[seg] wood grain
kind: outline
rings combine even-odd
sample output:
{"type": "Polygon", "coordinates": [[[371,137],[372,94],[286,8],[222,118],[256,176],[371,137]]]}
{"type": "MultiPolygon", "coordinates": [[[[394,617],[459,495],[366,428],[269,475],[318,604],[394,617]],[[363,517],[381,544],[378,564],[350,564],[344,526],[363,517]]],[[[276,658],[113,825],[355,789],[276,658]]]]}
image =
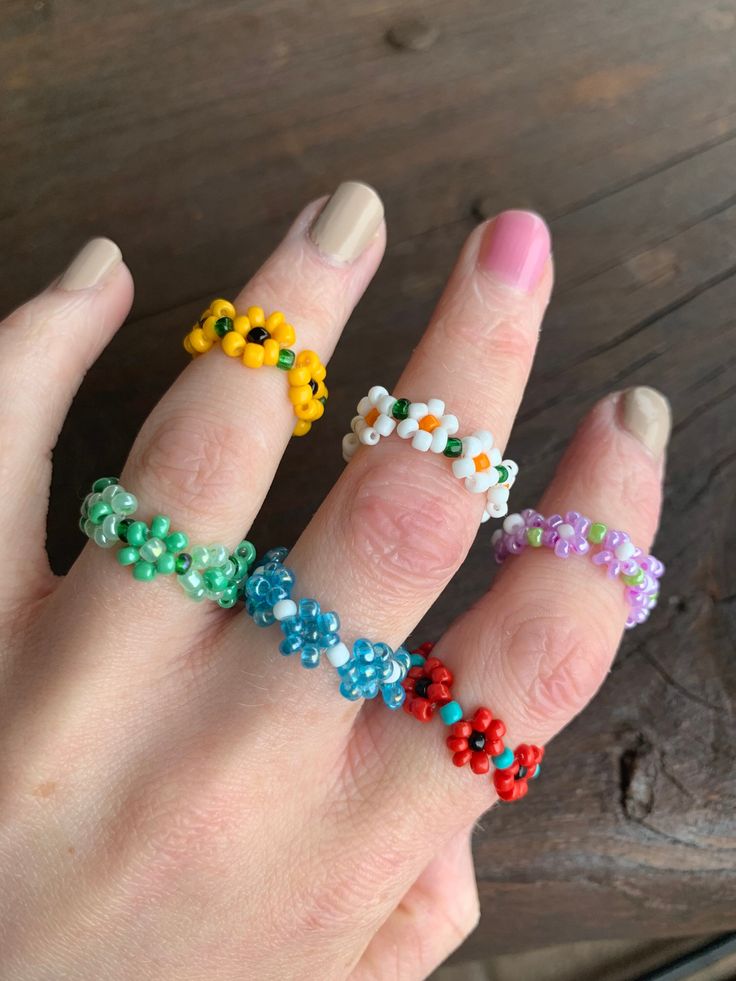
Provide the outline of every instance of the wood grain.
{"type": "MultiPolygon", "coordinates": [[[[552,221],[558,282],[536,365],[512,439],[513,456],[525,462],[516,501],[537,499],[575,426],[596,398],[613,388],[648,382],[672,399],[675,424],[658,552],[669,567],[663,606],[647,625],[626,638],[609,679],[594,703],[553,744],[543,779],[520,808],[494,810],[477,835],[476,856],[485,916],[465,951],[480,954],[585,938],[714,933],[736,925],[736,657],[734,474],[736,295],[736,2],[691,0],[565,0],[498,5],[482,0],[435,2],[158,1],[6,0],[0,11],[0,72],[2,76],[0,219],[6,249],[0,306],[7,310],[55,275],[86,236],[104,232],[119,241],[137,280],[137,298],[130,320],[85,380],[56,450],[48,546],[57,569],[66,569],[81,546],[72,519],[80,492],[94,475],[119,469],[138,426],[186,361],[179,347],[182,327],[212,294],[232,294],[274,244],[299,206],[350,176],[370,180],[385,198],[391,236],[387,258],[332,361],[330,412],[319,427],[320,468],[310,466],[315,444],[292,444],[253,534],[258,544],[294,540],[341,469],[339,441],[356,395],[378,379],[391,385],[420,335],[458,248],[478,217],[511,206],[536,206],[552,221]],[[424,50],[398,50],[386,40],[393,27],[419,18],[437,40],[424,50]],[[290,487],[308,465],[310,476],[295,506],[290,487]]],[[[462,572],[416,632],[435,636],[490,580],[488,546],[481,535],[462,572]]]]}

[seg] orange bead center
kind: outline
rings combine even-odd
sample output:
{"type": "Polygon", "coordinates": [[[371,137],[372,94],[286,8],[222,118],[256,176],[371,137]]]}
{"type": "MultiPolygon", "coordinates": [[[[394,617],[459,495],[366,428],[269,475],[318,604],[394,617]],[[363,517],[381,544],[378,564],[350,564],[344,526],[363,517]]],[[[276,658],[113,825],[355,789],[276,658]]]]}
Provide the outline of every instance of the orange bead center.
{"type": "Polygon", "coordinates": [[[365,421],[367,425],[372,426],[378,418],[379,414],[379,410],[374,407],[367,413],[365,417],[365,421]]]}
{"type": "Polygon", "coordinates": [[[476,471],[481,471],[490,468],[490,461],[488,457],[484,452],[474,458],[474,462],[476,471]]]}
{"type": "Polygon", "coordinates": [[[430,432],[434,430],[440,425],[440,421],[434,416],[430,414],[424,416],[419,423],[419,429],[430,432]]]}

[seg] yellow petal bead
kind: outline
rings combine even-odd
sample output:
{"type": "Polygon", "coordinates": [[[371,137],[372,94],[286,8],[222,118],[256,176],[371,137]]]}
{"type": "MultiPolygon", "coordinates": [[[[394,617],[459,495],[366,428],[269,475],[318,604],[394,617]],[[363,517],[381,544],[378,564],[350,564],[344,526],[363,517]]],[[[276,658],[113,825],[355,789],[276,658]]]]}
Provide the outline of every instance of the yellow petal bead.
{"type": "Polygon", "coordinates": [[[296,366],[306,366],[313,368],[321,364],[319,357],[314,351],[308,350],[304,350],[297,355],[296,362],[296,366]]]}
{"type": "Polygon", "coordinates": [[[265,322],[266,329],[271,333],[280,325],[284,323],[285,319],[284,314],[279,311],[275,311],[269,315],[265,322]]]}
{"type": "Polygon", "coordinates": [[[264,358],[263,365],[273,366],[277,364],[280,351],[279,344],[271,338],[269,338],[263,342],[264,358]]]}
{"type": "Polygon", "coordinates": [[[262,345],[254,343],[246,343],[243,355],[243,362],[246,367],[255,368],[262,367],[264,360],[264,349],[262,345]]]}
{"type": "Polygon", "coordinates": [[[307,386],[311,378],[311,373],[308,367],[303,366],[301,367],[295,367],[289,370],[287,376],[290,385],[295,386],[307,386]]]}
{"type": "Polygon", "coordinates": [[[244,337],[247,335],[251,327],[251,323],[247,316],[243,315],[240,315],[233,318],[233,328],[235,332],[244,337]]]}
{"type": "Polygon", "coordinates": [[[310,431],[311,427],[311,422],[304,420],[299,419],[294,427],[293,434],[295,436],[301,436],[306,435],[310,431]]]}
{"type": "Polygon", "coordinates": [[[299,405],[294,405],[294,412],[297,418],[310,421],[315,421],[320,415],[317,408],[318,407],[322,408],[322,404],[312,399],[308,402],[303,403],[299,405]]]}
{"type": "Polygon", "coordinates": [[[191,355],[194,356],[196,352],[194,350],[191,345],[189,334],[184,338],[183,345],[184,349],[191,355]]]}
{"type": "Polygon", "coordinates": [[[328,391],[326,387],[322,381],[317,384],[317,390],[314,394],[316,399],[328,398],[328,391]]]}
{"type": "Polygon", "coordinates": [[[243,354],[246,344],[245,339],[238,333],[231,331],[226,334],[222,339],[221,344],[222,348],[226,355],[235,358],[239,357],[243,354]]]}
{"type": "Polygon", "coordinates": [[[189,333],[189,340],[191,345],[195,352],[200,353],[204,353],[210,350],[214,343],[208,339],[201,328],[196,328],[189,333]]]}
{"type": "Polygon", "coordinates": [[[271,331],[272,337],[279,343],[281,347],[291,347],[296,341],[296,334],[292,325],[287,323],[281,323],[271,331]]]}
{"type": "Polygon", "coordinates": [[[215,299],[210,306],[210,312],[215,318],[226,317],[234,318],[236,312],[233,304],[227,300],[221,299],[215,299]]]}
{"type": "Polygon", "coordinates": [[[326,376],[326,367],[322,364],[321,364],[312,368],[312,378],[316,381],[322,381],[326,376]]]}
{"type": "Polygon", "coordinates": [[[322,401],[315,399],[313,403],[315,409],[315,413],[313,421],[320,419],[324,415],[325,407],[322,401]]]}
{"type": "Polygon", "coordinates": [[[301,386],[294,386],[289,388],[289,398],[293,405],[299,405],[312,399],[312,392],[309,385],[303,385],[301,386]]]}
{"type": "Polygon", "coordinates": [[[254,306],[248,308],[247,315],[250,321],[252,327],[263,326],[265,325],[265,314],[262,308],[254,306]]]}
{"type": "Polygon", "coordinates": [[[217,318],[213,315],[209,315],[204,321],[201,326],[201,328],[206,338],[214,343],[218,341],[219,337],[214,328],[217,318]]]}

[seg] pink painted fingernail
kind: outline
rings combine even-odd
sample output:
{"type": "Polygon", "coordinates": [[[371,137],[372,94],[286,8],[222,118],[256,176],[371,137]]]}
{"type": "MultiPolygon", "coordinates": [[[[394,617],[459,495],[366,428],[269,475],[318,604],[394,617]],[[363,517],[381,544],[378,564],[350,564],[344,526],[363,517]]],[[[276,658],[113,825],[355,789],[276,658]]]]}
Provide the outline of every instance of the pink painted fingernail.
{"type": "Polygon", "coordinates": [[[487,228],[480,248],[479,261],[480,267],[491,273],[507,285],[529,294],[533,292],[538,284],[550,253],[551,243],[548,227],[540,216],[531,212],[512,210],[501,213],[487,228]]]}

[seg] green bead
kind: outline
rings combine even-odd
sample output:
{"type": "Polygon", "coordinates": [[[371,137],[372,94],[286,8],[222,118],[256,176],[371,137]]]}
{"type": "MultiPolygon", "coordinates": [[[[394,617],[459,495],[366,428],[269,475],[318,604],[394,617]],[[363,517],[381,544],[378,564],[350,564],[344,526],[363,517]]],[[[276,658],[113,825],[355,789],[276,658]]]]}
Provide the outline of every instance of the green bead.
{"type": "Polygon", "coordinates": [[[203,582],[206,588],[214,592],[219,592],[225,589],[228,583],[228,578],[218,568],[208,569],[203,573],[203,582]]]}
{"type": "Polygon", "coordinates": [[[408,412],[410,403],[408,399],[401,398],[396,400],[391,410],[393,418],[400,421],[406,419],[408,416],[408,412]]]}
{"type": "Polygon", "coordinates": [[[89,510],[89,519],[96,525],[100,524],[106,516],[110,514],[112,510],[110,506],[103,501],[97,501],[89,510]]]}
{"type": "Polygon", "coordinates": [[[117,561],[124,566],[132,565],[139,560],[138,550],[134,547],[128,546],[128,547],[121,548],[117,554],[117,561]]]}
{"type": "Polygon", "coordinates": [[[129,518],[123,518],[120,522],[118,528],[118,536],[122,542],[127,542],[127,534],[130,527],[134,522],[129,518]]]}
{"type": "Polygon", "coordinates": [[[185,552],[182,552],[176,556],[175,563],[175,570],[178,575],[183,575],[189,571],[192,565],[192,559],[191,555],[185,552]]]}
{"type": "Polygon", "coordinates": [[[237,587],[234,584],[226,589],[218,599],[218,605],[223,608],[228,609],[233,607],[237,602],[238,597],[237,594],[237,587]]]}
{"type": "Polygon", "coordinates": [[[283,370],[290,370],[293,366],[296,358],[295,351],[288,349],[282,349],[279,353],[277,363],[278,367],[283,370]]]}
{"type": "Polygon", "coordinates": [[[639,586],[644,580],[645,576],[644,571],[639,567],[636,572],[630,575],[622,575],[622,579],[625,584],[629,586],[639,586]]]}
{"type": "Polygon", "coordinates": [[[171,552],[176,553],[186,549],[190,543],[187,535],[180,531],[175,531],[168,535],[165,539],[167,550],[171,552]]]}
{"type": "Polygon", "coordinates": [[[104,477],[96,480],[92,486],[92,491],[96,493],[100,493],[108,487],[119,483],[118,477],[104,477]]]}
{"type": "Polygon", "coordinates": [[[215,331],[220,338],[224,337],[225,335],[233,330],[233,320],[229,317],[224,316],[219,318],[215,321],[214,328],[215,331]]]}
{"type": "Polygon", "coordinates": [[[600,544],[603,540],[607,532],[607,526],[602,523],[593,523],[589,529],[587,537],[589,542],[593,544],[600,544]]]}
{"type": "Polygon", "coordinates": [[[455,458],[460,456],[462,452],[462,439],[455,437],[449,437],[442,454],[450,458],[455,458]]]}
{"type": "Polygon", "coordinates": [[[79,527],[82,532],[84,533],[87,520],[86,516],[82,515],[79,520],[79,527]]]}
{"type": "Polygon", "coordinates": [[[136,580],[143,581],[151,581],[156,575],[156,569],[154,565],[148,562],[142,561],[138,561],[133,567],[133,576],[136,580]]]}
{"type": "Polygon", "coordinates": [[[542,544],[542,528],[536,527],[527,530],[527,541],[532,547],[539,548],[542,544]]]}
{"type": "Polygon", "coordinates": [[[496,469],[499,476],[499,483],[503,483],[507,481],[509,476],[509,473],[507,468],[501,465],[497,465],[495,469],[496,469]]]}
{"type": "Polygon", "coordinates": [[[169,517],[162,515],[157,515],[152,519],[151,526],[151,536],[158,538],[165,539],[169,533],[171,523],[169,517]]]}
{"type": "Polygon", "coordinates": [[[145,543],[149,536],[148,528],[144,522],[140,521],[135,521],[127,528],[127,540],[129,544],[134,546],[139,547],[145,543]]]}
{"type": "Polygon", "coordinates": [[[167,552],[162,554],[157,561],[156,566],[158,573],[166,575],[173,574],[176,567],[176,557],[170,553],[167,552]]]}
{"type": "Polygon", "coordinates": [[[237,547],[235,551],[236,555],[244,559],[247,563],[249,565],[256,559],[256,550],[254,545],[250,542],[244,539],[237,547]]]}

